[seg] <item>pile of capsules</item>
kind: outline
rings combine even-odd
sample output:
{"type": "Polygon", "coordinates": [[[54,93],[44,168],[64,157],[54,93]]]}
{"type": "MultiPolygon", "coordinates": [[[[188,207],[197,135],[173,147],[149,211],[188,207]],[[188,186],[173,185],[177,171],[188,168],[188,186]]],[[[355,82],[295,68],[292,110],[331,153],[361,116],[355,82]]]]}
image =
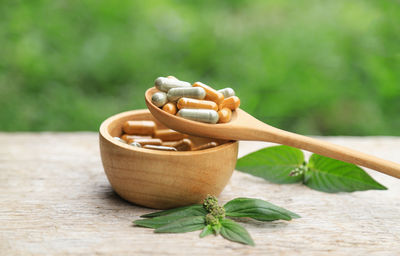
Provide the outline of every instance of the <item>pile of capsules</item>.
{"type": "Polygon", "coordinates": [[[124,134],[120,137],[113,137],[117,140],[135,147],[167,151],[188,151],[201,150],[210,148],[215,147],[218,145],[216,142],[211,142],[195,147],[192,141],[186,135],[170,129],[157,129],[157,126],[155,122],[146,120],[134,120],[130,121],[126,121],[123,125],[122,129],[124,134]]]}
{"type": "Polygon", "coordinates": [[[155,81],[155,87],[160,91],[152,94],[152,103],[170,114],[179,116],[191,120],[214,124],[217,123],[226,123],[231,120],[232,112],[238,108],[240,104],[240,99],[235,94],[234,90],[231,88],[225,88],[218,91],[207,85],[200,82],[196,82],[192,85],[187,82],[179,80],[173,76],[166,77],[158,77],[155,81]]]}

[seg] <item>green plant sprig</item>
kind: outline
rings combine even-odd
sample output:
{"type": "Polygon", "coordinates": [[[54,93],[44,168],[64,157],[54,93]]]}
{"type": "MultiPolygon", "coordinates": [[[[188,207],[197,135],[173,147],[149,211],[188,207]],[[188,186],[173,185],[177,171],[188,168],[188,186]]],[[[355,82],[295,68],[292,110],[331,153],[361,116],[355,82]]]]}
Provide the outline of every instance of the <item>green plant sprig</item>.
{"type": "Polygon", "coordinates": [[[247,230],[236,222],[226,217],[246,217],[261,221],[285,220],[288,221],[294,218],[300,218],[300,216],[290,211],[267,202],[260,199],[244,198],[237,198],[228,202],[223,206],[219,206],[216,196],[207,196],[203,203],[167,210],[152,213],[140,216],[145,219],[133,220],[134,225],[149,228],[153,228],[155,233],[182,233],[201,230],[200,238],[210,235],[221,235],[226,239],[236,242],[254,246],[254,242],[247,230]]]}
{"type": "Polygon", "coordinates": [[[284,184],[301,182],[312,189],[330,193],[341,192],[348,192],[368,190],[386,190],[387,188],[377,182],[362,169],[356,165],[337,160],[316,154],[312,154],[308,163],[305,161],[303,152],[299,149],[283,145],[268,147],[249,154],[241,158],[237,161],[236,170],[260,177],[272,182],[280,184],[284,184]]]}

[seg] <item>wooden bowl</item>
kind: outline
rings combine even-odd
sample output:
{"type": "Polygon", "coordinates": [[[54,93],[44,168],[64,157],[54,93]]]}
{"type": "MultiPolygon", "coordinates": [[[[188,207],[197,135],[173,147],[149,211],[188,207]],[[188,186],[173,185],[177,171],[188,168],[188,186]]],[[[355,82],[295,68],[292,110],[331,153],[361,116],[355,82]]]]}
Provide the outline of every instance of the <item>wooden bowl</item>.
{"type": "Polygon", "coordinates": [[[174,152],[160,151],[134,147],[117,141],[113,137],[122,135],[122,124],[128,120],[152,120],[156,122],[158,128],[165,129],[166,127],[152,117],[148,110],[135,110],[118,114],[110,117],[101,124],[99,134],[101,158],[106,175],[113,189],[124,199],[136,204],[158,209],[167,209],[201,202],[208,194],[219,195],[229,181],[236,164],[239,142],[189,136],[196,147],[215,140],[220,146],[208,149],[196,151],[174,152]]]}

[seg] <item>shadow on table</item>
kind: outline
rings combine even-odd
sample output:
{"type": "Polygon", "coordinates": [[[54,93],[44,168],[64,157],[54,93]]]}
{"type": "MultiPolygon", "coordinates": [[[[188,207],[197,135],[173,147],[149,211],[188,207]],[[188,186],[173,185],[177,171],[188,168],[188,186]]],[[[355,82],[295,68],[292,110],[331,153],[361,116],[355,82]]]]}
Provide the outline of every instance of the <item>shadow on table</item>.
{"type": "Polygon", "coordinates": [[[104,185],[99,188],[100,187],[96,187],[97,193],[101,199],[105,200],[105,205],[107,206],[118,207],[118,208],[122,207],[126,208],[131,207],[144,208],[143,206],[137,205],[126,200],[121,197],[113,190],[111,186],[104,185]]]}

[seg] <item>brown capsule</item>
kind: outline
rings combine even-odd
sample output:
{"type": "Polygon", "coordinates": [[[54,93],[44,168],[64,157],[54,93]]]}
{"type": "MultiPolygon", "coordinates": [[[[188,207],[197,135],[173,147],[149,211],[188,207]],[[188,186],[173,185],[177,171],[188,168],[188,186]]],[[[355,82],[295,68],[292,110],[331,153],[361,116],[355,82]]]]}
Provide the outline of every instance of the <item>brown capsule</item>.
{"type": "Polygon", "coordinates": [[[193,144],[191,140],[186,138],[179,141],[172,145],[172,147],[176,148],[179,151],[191,151],[193,147],[193,144]]]}
{"type": "Polygon", "coordinates": [[[226,123],[230,121],[231,120],[232,112],[230,109],[225,107],[226,108],[224,108],[219,111],[218,110],[219,120],[218,122],[221,123],[226,123]]]}
{"type": "Polygon", "coordinates": [[[193,109],[209,109],[213,110],[218,111],[218,106],[215,102],[207,100],[202,100],[187,98],[181,98],[180,100],[179,98],[177,105],[178,109],[188,108],[193,109]]]}
{"type": "Polygon", "coordinates": [[[232,110],[233,110],[237,109],[240,105],[240,99],[236,96],[232,96],[223,100],[223,102],[219,105],[219,109],[228,108],[232,110]]]}
{"type": "Polygon", "coordinates": [[[167,78],[175,80],[180,80],[178,79],[174,76],[170,75],[171,76],[167,76],[167,78]]]}
{"type": "Polygon", "coordinates": [[[162,109],[168,113],[169,113],[173,115],[175,115],[177,111],[177,107],[176,107],[175,103],[170,102],[166,104],[165,104],[162,109]]]}
{"type": "Polygon", "coordinates": [[[205,100],[213,101],[219,105],[220,104],[221,104],[224,99],[224,95],[211,87],[207,85],[200,82],[196,82],[191,86],[195,87],[199,87],[203,88],[206,92],[206,95],[205,100]]]}
{"type": "Polygon", "coordinates": [[[152,121],[126,121],[123,125],[123,130],[126,134],[133,135],[151,135],[155,132],[156,128],[156,124],[152,121]]]}
{"type": "Polygon", "coordinates": [[[173,147],[162,146],[154,145],[146,145],[142,148],[157,150],[168,151],[176,151],[178,150],[173,147]]]}
{"type": "Polygon", "coordinates": [[[170,129],[162,129],[160,130],[156,130],[154,136],[156,138],[158,138],[162,140],[163,141],[175,141],[182,140],[185,136],[185,135],[174,130],[170,129]]]}
{"type": "Polygon", "coordinates": [[[162,141],[160,139],[156,138],[136,138],[138,139],[134,139],[130,142],[128,143],[136,142],[141,144],[141,146],[148,145],[156,145],[160,146],[162,143],[162,141]]]}
{"type": "Polygon", "coordinates": [[[219,145],[215,142],[210,142],[205,144],[204,144],[195,148],[193,148],[193,151],[200,150],[202,150],[212,148],[217,146],[219,145]]]}
{"type": "Polygon", "coordinates": [[[134,139],[147,139],[152,138],[151,136],[147,136],[131,135],[125,134],[121,136],[121,140],[122,139],[128,143],[130,143],[134,141],[134,139]]]}

